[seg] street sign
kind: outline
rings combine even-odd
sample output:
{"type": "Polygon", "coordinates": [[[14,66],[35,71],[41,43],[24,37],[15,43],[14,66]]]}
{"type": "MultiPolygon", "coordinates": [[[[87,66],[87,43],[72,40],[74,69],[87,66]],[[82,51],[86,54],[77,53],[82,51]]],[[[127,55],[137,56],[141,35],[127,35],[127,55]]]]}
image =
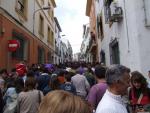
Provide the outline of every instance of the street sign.
{"type": "Polygon", "coordinates": [[[20,42],[17,40],[8,40],[8,50],[11,52],[13,52],[17,50],[20,46],[20,42]]]}

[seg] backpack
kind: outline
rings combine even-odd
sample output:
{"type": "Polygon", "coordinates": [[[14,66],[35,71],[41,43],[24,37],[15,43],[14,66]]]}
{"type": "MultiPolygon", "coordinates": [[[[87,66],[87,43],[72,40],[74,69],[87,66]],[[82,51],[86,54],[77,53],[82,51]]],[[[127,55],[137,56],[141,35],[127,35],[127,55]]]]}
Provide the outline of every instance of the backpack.
{"type": "Polygon", "coordinates": [[[9,102],[5,104],[7,105],[4,106],[4,112],[2,113],[16,113],[17,109],[16,110],[17,106],[17,99],[18,95],[15,90],[13,93],[12,91],[9,95],[6,90],[6,94],[5,93],[4,98],[6,96],[6,98],[9,98],[9,102]]]}
{"type": "Polygon", "coordinates": [[[16,113],[17,103],[17,101],[15,101],[10,103],[4,107],[4,112],[2,113],[16,113]]]}

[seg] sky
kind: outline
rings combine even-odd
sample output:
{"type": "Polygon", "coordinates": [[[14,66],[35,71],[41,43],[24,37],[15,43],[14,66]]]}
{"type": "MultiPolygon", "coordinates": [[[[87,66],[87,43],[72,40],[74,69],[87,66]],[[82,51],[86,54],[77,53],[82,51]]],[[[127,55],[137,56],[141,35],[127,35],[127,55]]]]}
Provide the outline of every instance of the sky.
{"type": "Polygon", "coordinates": [[[89,23],[89,19],[86,15],[85,17],[86,5],[86,1],[88,0],[55,0],[56,4],[55,13],[55,15],[57,18],[61,27],[62,31],[61,35],[65,35],[64,38],[67,38],[72,46],[73,52],[74,53],[80,52],[80,49],[83,38],[82,39],[83,31],[83,24],[85,24],[89,23]]]}

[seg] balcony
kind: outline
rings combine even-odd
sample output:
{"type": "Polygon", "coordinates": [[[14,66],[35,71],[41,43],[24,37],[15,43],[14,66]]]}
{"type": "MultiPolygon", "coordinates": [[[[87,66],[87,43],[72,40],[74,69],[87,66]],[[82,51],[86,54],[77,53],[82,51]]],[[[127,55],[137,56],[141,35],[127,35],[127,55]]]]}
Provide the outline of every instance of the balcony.
{"type": "Polygon", "coordinates": [[[97,46],[95,34],[92,32],[91,33],[91,38],[89,42],[89,52],[94,52],[96,50],[96,46],[97,46]]]}
{"type": "Polygon", "coordinates": [[[92,52],[96,50],[97,43],[96,42],[94,39],[91,39],[89,43],[89,52],[92,52]]]}

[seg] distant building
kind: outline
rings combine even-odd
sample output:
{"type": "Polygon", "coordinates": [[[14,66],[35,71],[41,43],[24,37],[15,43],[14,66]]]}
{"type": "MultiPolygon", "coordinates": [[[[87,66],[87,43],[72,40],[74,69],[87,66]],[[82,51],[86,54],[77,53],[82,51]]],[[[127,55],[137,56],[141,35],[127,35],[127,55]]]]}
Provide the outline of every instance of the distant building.
{"type": "Polygon", "coordinates": [[[80,61],[80,54],[81,56],[80,51],[79,53],[75,53],[73,56],[73,61],[77,62],[80,61]]]}
{"type": "Polygon", "coordinates": [[[70,63],[73,59],[73,52],[72,47],[69,41],[68,42],[68,49],[67,47],[68,51],[68,60],[70,63]]]}
{"type": "Polygon", "coordinates": [[[55,52],[54,57],[55,61],[54,59],[54,64],[59,64],[61,59],[61,44],[60,46],[61,42],[61,37],[60,32],[62,32],[60,25],[57,19],[57,17],[54,17],[55,23],[55,52]]]}
{"type": "Polygon", "coordinates": [[[63,63],[66,62],[71,62],[72,60],[73,53],[71,44],[70,43],[68,40],[69,39],[63,38],[61,39],[62,43],[62,51],[61,49],[62,53],[62,59],[63,63]]]}
{"type": "Polygon", "coordinates": [[[90,45],[89,45],[92,39],[91,38],[89,24],[85,24],[87,25],[83,25],[83,39],[80,50],[81,50],[82,61],[88,62],[92,63],[93,61],[93,54],[91,54],[90,49],[90,45]]]}

